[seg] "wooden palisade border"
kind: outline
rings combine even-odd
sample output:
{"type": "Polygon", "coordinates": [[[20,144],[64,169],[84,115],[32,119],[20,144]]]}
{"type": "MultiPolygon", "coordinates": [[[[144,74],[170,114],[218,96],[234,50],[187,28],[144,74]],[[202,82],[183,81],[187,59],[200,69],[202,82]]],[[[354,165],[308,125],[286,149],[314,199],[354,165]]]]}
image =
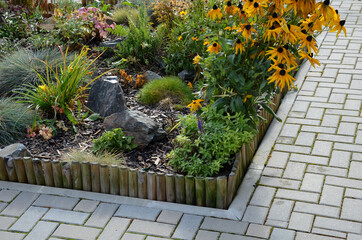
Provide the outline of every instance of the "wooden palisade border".
{"type": "MultiPolygon", "coordinates": [[[[179,203],[225,209],[229,206],[233,199],[258,146],[273,118],[272,115],[263,110],[259,114],[268,121],[260,123],[258,127],[259,131],[249,144],[244,144],[241,149],[236,155],[232,170],[228,176],[210,177],[205,178],[172,174],[155,173],[151,171],[147,172],[122,166],[113,165],[109,166],[97,163],[81,162],[64,162],[34,159],[27,157],[14,159],[11,161],[0,157],[0,180],[50,186],[64,188],[105,193],[146,199],[179,203]]],[[[279,106],[283,93],[276,95],[269,106],[275,111],[279,106]]]]}

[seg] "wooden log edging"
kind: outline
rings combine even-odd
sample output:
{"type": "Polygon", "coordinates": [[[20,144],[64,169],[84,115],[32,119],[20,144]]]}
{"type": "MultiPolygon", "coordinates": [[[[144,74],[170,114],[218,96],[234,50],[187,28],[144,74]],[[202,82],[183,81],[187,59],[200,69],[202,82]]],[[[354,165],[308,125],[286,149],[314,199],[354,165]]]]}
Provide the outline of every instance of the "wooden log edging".
{"type": "MultiPolygon", "coordinates": [[[[68,162],[52,161],[27,157],[15,158],[4,158],[0,156],[0,180],[50,186],[119,195],[153,200],[164,201],[217,208],[223,209],[227,209],[236,194],[238,188],[253,158],[255,152],[273,118],[270,114],[263,110],[259,113],[266,121],[260,122],[258,126],[259,131],[249,143],[243,145],[239,152],[236,155],[230,174],[226,176],[212,177],[204,177],[185,176],[178,174],[172,174],[158,173],[130,168],[125,166],[111,165],[110,166],[92,162],[68,162]]],[[[281,101],[283,93],[275,96],[269,107],[276,111],[281,101]]]]}

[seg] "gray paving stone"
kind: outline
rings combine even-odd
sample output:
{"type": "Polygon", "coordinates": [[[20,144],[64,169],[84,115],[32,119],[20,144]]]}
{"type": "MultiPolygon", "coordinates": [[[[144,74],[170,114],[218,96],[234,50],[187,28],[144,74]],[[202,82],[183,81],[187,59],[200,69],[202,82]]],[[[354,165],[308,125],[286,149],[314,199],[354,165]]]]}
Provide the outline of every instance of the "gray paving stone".
{"type": "Polygon", "coordinates": [[[246,236],[247,235],[255,237],[265,238],[269,238],[270,233],[272,228],[268,226],[261,225],[255,224],[250,224],[247,230],[246,236]]]}
{"type": "Polygon", "coordinates": [[[324,109],[322,108],[318,108],[310,107],[307,113],[306,118],[309,119],[322,119],[323,113],[324,113],[324,109]]]}
{"type": "Polygon", "coordinates": [[[316,135],[315,133],[305,132],[300,132],[298,135],[297,139],[295,143],[297,145],[309,146],[309,147],[313,145],[316,135]]]}
{"type": "Polygon", "coordinates": [[[349,233],[347,239],[348,240],[361,240],[362,238],[362,234],[353,234],[349,233]]]}
{"type": "Polygon", "coordinates": [[[330,163],[329,165],[332,166],[347,168],[349,167],[349,165],[351,157],[351,152],[343,151],[334,150],[333,149],[331,158],[330,163]]]}
{"type": "Polygon", "coordinates": [[[292,200],[296,200],[300,201],[317,203],[319,199],[320,195],[321,194],[315,193],[307,192],[292,190],[282,189],[278,189],[277,193],[275,197],[278,198],[288,199],[292,200]]]}
{"type": "Polygon", "coordinates": [[[295,161],[309,163],[323,165],[327,165],[329,161],[330,160],[326,157],[313,156],[309,155],[299,154],[292,154],[291,153],[290,160],[295,161]]]}
{"type": "Polygon", "coordinates": [[[340,187],[337,187],[328,185],[324,185],[323,188],[322,195],[320,201],[321,204],[329,205],[333,206],[340,207],[342,203],[343,194],[344,192],[344,188],[340,187]]]}
{"type": "Polygon", "coordinates": [[[314,223],[315,228],[316,227],[344,232],[351,233],[356,233],[360,234],[361,233],[362,223],[360,223],[332,218],[331,218],[316,216],[314,223]]]}
{"type": "Polygon", "coordinates": [[[355,142],[354,141],[354,137],[350,136],[341,135],[327,134],[319,133],[317,137],[317,140],[320,140],[334,142],[351,143],[355,142]]]}
{"type": "Polygon", "coordinates": [[[163,238],[150,236],[147,236],[146,240],[172,240],[168,238],[163,238]]]}
{"type": "Polygon", "coordinates": [[[275,220],[269,219],[268,218],[265,224],[265,225],[277,227],[283,228],[287,228],[288,224],[288,222],[284,221],[275,220]]]}
{"type": "Polygon", "coordinates": [[[78,226],[63,224],[61,224],[56,230],[53,234],[52,236],[56,237],[65,238],[75,239],[86,240],[91,240],[96,239],[99,234],[101,231],[101,229],[92,228],[90,227],[78,226]]]}
{"type": "Polygon", "coordinates": [[[300,183],[300,181],[294,180],[285,179],[277,178],[262,176],[259,184],[262,185],[273,187],[285,188],[290,189],[299,189],[300,183]]]}
{"type": "Polygon", "coordinates": [[[262,173],[263,176],[280,177],[281,177],[283,173],[283,169],[271,167],[265,167],[262,173]]]}
{"type": "Polygon", "coordinates": [[[0,216],[0,230],[6,230],[18,219],[16,218],[4,216],[0,216]]]}
{"type": "Polygon", "coordinates": [[[309,165],[307,169],[307,172],[310,173],[314,173],[324,175],[339,176],[343,177],[347,177],[347,169],[334,167],[330,167],[315,165],[309,165]]]}
{"type": "Polygon", "coordinates": [[[90,213],[86,213],[71,211],[59,209],[50,209],[43,218],[43,220],[46,220],[58,222],[73,224],[79,224],[79,225],[83,224],[88,217],[90,213]]]}
{"type": "MultiPolygon", "coordinates": [[[[131,221],[130,219],[119,218],[117,217],[113,217],[108,223],[104,229],[101,234],[98,238],[98,240],[119,240],[126,230],[129,225],[131,221]]],[[[137,239],[137,237],[136,236],[132,236],[135,238],[131,238],[133,237],[131,236],[127,238],[123,237],[122,240],[123,238],[128,239],[137,239]]],[[[140,239],[145,239],[143,238],[142,238],[140,239]]]]}
{"type": "Polygon", "coordinates": [[[177,224],[181,218],[183,214],[182,212],[173,211],[167,210],[163,210],[157,219],[157,222],[160,222],[172,224],[177,224]]]}
{"type": "Polygon", "coordinates": [[[347,135],[354,136],[356,132],[357,126],[357,124],[355,123],[341,122],[338,128],[337,134],[342,135],[347,135]]]}
{"type": "Polygon", "coordinates": [[[19,217],[25,212],[36,199],[39,195],[39,194],[32,193],[26,192],[21,192],[2,212],[1,214],[4,215],[10,216],[19,217]]]}
{"type": "Polygon", "coordinates": [[[358,130],[357,133],[355,143],[358,144],[362,144],[362,131],[358,130]]]}
{"type": "Polygon", "coordinates": [[[25,240],[44,240],[49,238],[49,237],[55,230],[58,226],[60,224],[52,222],[51,222],[39,221],[31,231],[25,238],[25,240]]]}
{"type": "Polygon", "coordinates": [[[300,125],[294,124],[285,124],[283,127],[282,132],[281,130],[280,136],[289,137],[293,137],[293,138],[297,136],[299,131],[300,125]]]}
{"type": "Polygon", "coordinates": [[[271,154],[271,156],[268,161],[267,166],[271,167],[284,168],[287,162],[289,157],[289,153],[274,151],[271,154]]]}
{"type": "Polygon", "coordinates": [[[295,204],[294,211],[300,212],[313,214],[322,216],[333,217],[338,218],[340,213],[340,208],[336,207],[322,205],[309,203],[299,202],[298,202],[295,204]]]}
{"type": "Polygon", "coordinates": [[[21,192],[17,190],[3,189],[0,192],[0,201],[5,202],[9,202],[13,200],[13,199],[21,192]]]}
{"type": "Polygon", "coordinates": [[[172,238],[191,240],[194,238],[203,218],[203,217],[195,215],[184,214],[173,235],[172,234],[172,238]]]}
{"type": "Polygon", "coordinates": [[[125,205],[121,205],[117,211],[114,215],[114,216],[123,217],[140,219],[147,220],[155,221],[158,215],[160,214],[161,210],[153,208],[144,207],[138,206],[125,205]]]}
{"type": "Polygon", "coordinates": [[[301,190],[306,191],[317,192],[321,192],[323,184],[324,178],[324,176],[323,175],[308,173],[307,172],[304,176],[301,187],[301,190]]]}
{"type": "Polygon", "coordinates": [[[358,152],[362,153],[362,145],[352,144],[339,143],[335,143],[334,148],[334,149],[347,151],[354,152],[358,152]]]}
{"type": "Polygon", "coordinates": [[[175,226],[170,224],[161,223],[145,221],[136,219],[135,221],[134,219],[127,231],[130,232],[140,233],[142,234],[159,236],[164,237],[170,237],[175,228],[175,226]]]}
{"type": "Polygon", "coordinates": [[[268,216],[268,220],[275,220],[282,221],[286,222],[289,221],[290,216],[294,205],[294,201],[278,199],[274,199],[273,203],[270,209],[269,215],[268,216]]]}
{"type": "Polygon", "coordinates": [[[340,238],[327,237],[327,236],[320,235],[308,233],[301,232],[297,232],[295,240],[340,240],[340,238]]]}
{"type": "Polygon", "coordinates": [[[337,127],[339,123],[340,117],[339,115],[331,115],[325,114],[322,121],[321,126],[330,127],[337,127]]]}
{"type": "Polygon", "coordinates": [[[302,180],[306,168],[306,164],[304,163],[289,161],[284,172],[283,178],[293,179],[298,180],[302,180]]]}
{"type": "Polygon", "coordinates": [[[331,103],[344,103],[346,98],[346,94],[340,93],[331,93],[329,101],[331,103]]]}
{"type": "Polygon", "coordinates": [[[320,126],[322,127],[316,126],[310,126],[304,125],[303,127],[302,125],[301,131],[308,132],[320,133],[324,133],[335,134],[336,130],[336,129],[332,127],[328,127],[320,126]]]}
{"type": "Polygon", "coordinates": [[[355,100],[347,99],[345,103],[345,109],[352,110],[360,110],[361,108],[361,100],[355,100]]]}
{"type": "Polygon", "coordinates": [[[215,231],[239,234],[244,234],[247,228],[248,224],[244,222],[222,219],[217,218],[205,217],[205,218],[200,228],[202,229],[215,231]]]}
{"type": "Polygon", "coordinates": [[[12,231],[25,232],[29,232],[35,225],[39,220],[48,210],[48,208],[35,207],[31,206],[18,220],[10,229],[12,231]]]}
{"type": "Polygon", "coordinates": [[[72,210],[74,207],[79,201],[79,199],[78,198],[66,197],[50,195],[40,195],[39,198],[32,204],[35,206],[43,207],[56,208],[68,210],[72,210]]]}
{"type": "Polygon", "coordinates": [[[353,188],[362,189],[362,182],[361,180],[349,179],[338,177],[330,176],[326,176],[325,184],[333,185],[336,186],[349,187],[353,188]]]}
{"type": "Polygon", "coordinates": [[[362,162],[352,161],[350,165],[350,167],[348,177],[349,178],[362,179],[362,162]]]}
{"type": "Polygon", "coordinates": [[[290,218],[289,224],[288,227],[290,229],[294,229],[294,230],[310,232],[312,227],[314,216],[310,214],[301,213],[295,212],[293,212],[290,218]]]}
{"type": "Polygon", "coordinates": [[[345,198],[343,202],[341,217],[341,219],[352,220],[359,221],[357,222],[362,222],[362,200],[357,199],[345,198]]]}
{"type": "Polygon", "coordinates": [[[89,213],[93,212],[95,210],[99,203],[99,201],[90,200],[84,199],[83,199],[75,206],[74,211],[88,212],[89,213]]]}
{"type": "Polygon", "coordinates": [[[291,145],[283,144],[276,144],[274,147],[275,150],[289,152],[296,153],[309,154],[311,152],[311,148],[310,147],[300,146],[291,145]]]}
{"type": "Polygon", "coordinates": [[[21,233],[8,232],[4,231],[0,231],[0,239],[3,240],[22,240],[25,236],[25,234],[21,233]]]}
{"type": "Polygon", "coordinates": [[[96,210],[95,210],[91,216],[87,221],[85,224],[85,226],[97,227],[102,228],[106,225],[109,220],[113,215],[119,206],[118,204],[102,203],[100,203],[96,210]]]}
{"type": "Polygon", "coordinates": [[[362,199],[362,190],[359,190],[355,189],[347,188],[345,192],[345,197],[349,197],[354,198],[362,199]]]}
{"type": "Polygon", "coordinates": [[[6,208],[7,205],[8,207],[8,204],[4,202],[0,202],[0,214],[1,212],[4,208],[6,208]]]}
{"type": "Polygon", "coordinates": [[[274,228],[270,237],[270,240],[293,240],[295,236],[295,231],[291,230],[276,228],[274,228]]]}
{"type": "Polygon", "coordinates": [[[276,190],[275,188],[260,186],[258,186],[255,191],[251,200],[250,204],[253,205],[268,207],[269,207],[273,198],[275,194],[276,190]]]}
{"type": "Polygon", "coordinates": [[[312,151],[312,155],[316,155],[329,157],[331,154],[331,152],[333,144],[332,142],[324,141],[320,141],[318,140],[314,142],[313,150],[312,151]]]}
{"type": "Polygon", "coordinates": [[[242,220],[243,222],[247,222],[254,223],[262,224],[264,223],[268,212],[268,208],[249,205],[247,208],[242,220]]]}
{"type": "Polygon", "coordinates": [[[143,240],[147,237],[145,235],[137,234],[129,233],[125,233],[121,240],[143,240]]]}
{"type": "Polygon", "coordinates": [[[222,233],[219,239],[220,240],[260,240],[260,238],[257,238],[245,236],[238,235],[226,233],[222,233]]]}
{"type": "Polygon", "coordinates": [[[195,240],[217,240],[220,234],[219,232],[215,232],[203,230],[199,230],[196,236],[195,240]]]}
{"type": "Polygon", "coordinates": [[[337,237],[344,238],[344,240],[347,236],[347,234],[345,233],[340,232],[336,231],[323,229],[319,228],[315,228],[315,227],[312,229],[312,233],[323,235],[325,235],[333,237],[337,237]]]}

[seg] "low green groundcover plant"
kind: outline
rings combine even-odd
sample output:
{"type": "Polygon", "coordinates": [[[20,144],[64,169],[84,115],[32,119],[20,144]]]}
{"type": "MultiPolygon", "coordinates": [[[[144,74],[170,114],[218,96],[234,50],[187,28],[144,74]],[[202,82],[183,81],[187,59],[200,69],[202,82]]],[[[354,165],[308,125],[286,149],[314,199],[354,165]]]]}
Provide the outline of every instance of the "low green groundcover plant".
{"type": "Polygon", "coordinates": [[[28,110],[26,106],[18,103],[13,102],[8,99],[0,99],[0,147],[9,144],[13,143],[20,138],[25,136],[27,126],[32,124],[33,117],[33,113],[28,110]]]}
{"type": "Polygon", "coordinates": [[[96,162],[100,164],[105,164],[109,165],[116,164],[121,164],[122,160],[121,155],[114,154],[106,152],[105,152],[101,154],[94,154],[89,152],[76,150],[74,150],[62,156],[62,161],[71,162],[75,161],[82,162],[96,162]]]}
{"type": "Polygon", "coordinates": [[[132,142],[133,137],[127,136],[125,136],[121,128],[117,128],[110,131],[106,131],[108,132],[103,133],[101,137],[93,141],[93,153],[96,154],[103,154],[106,152],[113,153],[117,153],[115,154],[125,151],[129,151],[138,146],[132,142]]]}
{"type": "Polygon", "coordinates": [[[248,143],[252,138],[255,132],[250,126],[247,120],[239,113],[232,115],[228,114],[224,115],[219,111],[212,107],[208,107],[203,109],[199,116],[192,114],[180,118],[181,134],[177,136],[174,141],[175,147],[167,157],[170,159],[169,164],[181,172],[196,176],[213,176],[219,172],[225,166],[233,161],[232,156],[242,147],[243,143],[248,143]]]}
{"type": "Polygon", "coordinates": [[[128,6],[124,6],[114,10],[114,11],[112,14],[112,20],[116,22],[118,24],[126,25],[128,26],[129,24],[129,19],[131,19],[130,21],[135,22],[137,21],[139,14],[139,10],[133,7],[128,6]]]}
{"type": "Polygon", "coordinates": [[[173,99],[174,103],[180,103],[184,105],[190,103],[193,98],[192,91],[180,78],[176,77],[164,77],[166,78],[157,79],[150,82],[145,85],[140,91],[138,96],[141,103],[149,105],[157,103],[164,99],[168,98],[173,99]]]}

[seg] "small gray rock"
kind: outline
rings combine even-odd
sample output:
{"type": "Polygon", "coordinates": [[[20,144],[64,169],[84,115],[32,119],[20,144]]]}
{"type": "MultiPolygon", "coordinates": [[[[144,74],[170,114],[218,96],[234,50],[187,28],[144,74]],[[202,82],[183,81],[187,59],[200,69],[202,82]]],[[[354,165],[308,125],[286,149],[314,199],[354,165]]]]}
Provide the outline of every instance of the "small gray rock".
{"type": "Polygon", "coordinates": [[[118,38],[120,39],[116,39],[112,41],[109,41],[101,42],[100,45],[102,47],[114,48],[118,46],[118,44],[123,43],[121,42],[125,39],[118,38]]]}
{"type": "Polygon", "coordinates": [[[182,80],[186,82],[191,81],[193,81],[196,75],[195,76],[195,72],[191,71],[183,70],[183,71],[178,74],[178,75],[182,80]]]}
{"type": "Polygon", "coordinates": [[[148,82],[150,82],[156,79],[161,79],[162,77],[156,73],[148,70],[148,72],[147,70],[145,76],[148,82]]]}
{"type": "Polygon", "coordinates": [[[20,143],[14,143],[16,144],[11,144],[0,150],[0,157],[7,158],[27,157],[31,157],[32,155],[24,145],[20,143]]]}
{"type": "Polygon", "coordinates": [[[107,76],[100,79],[96,81],[92,86],[89,94],[87,106],[93,111],[100,114],[101,116],[106,117],[112,114],[117,112],[121,112],[127,109],[126,103],[121,85],[120,84],[117,76],[107,76]]]}
{"type": "Polygon", "coordinates": [[[153,120],[143,113],[138,111],[127,110],[119,113],[115,113],[105,118],[104,123],[105,129],[109,130],[117,128],[121,128],[125,135],[134,137],[133,141],[139,148],[143,148],[147,146],[150,142],[155,141],[161,140],[166,136],[166,132],[160,127],[158,123],[153,120]]]}

